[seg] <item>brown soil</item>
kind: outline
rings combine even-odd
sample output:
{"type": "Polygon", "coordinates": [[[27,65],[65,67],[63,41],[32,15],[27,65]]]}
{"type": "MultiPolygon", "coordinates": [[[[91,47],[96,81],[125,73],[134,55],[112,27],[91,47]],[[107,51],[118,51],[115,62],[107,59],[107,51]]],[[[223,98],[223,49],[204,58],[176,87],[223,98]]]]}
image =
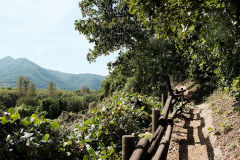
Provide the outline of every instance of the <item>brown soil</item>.
{"type": "Polygon", "coordinates": [[[217,140],[215,144],[213,145],[220,147],[223,153],[223,155],[222,159],[231,160],[240,160],[240,114],[233,110],[233,106],[236,105],[240,105],[238,104],[234,104],[233,100],[230,95],[221,91],[216,91],[210,98],[208,101],[209,105],[209,107],[213,112],[212,116],[214,120],[213,122],[214,128],[212,128],[212,134],[214,134],[217,136],[217,140]]]}
{"type": "MultiPolygon", "coordinates": [[[[212,94],[208,100],[203,103],[196,105],[190,103],[186,107],[182,116],[177,119],[174,125],[173,133],[167,159],[172,160],[236,160],[240,160],[240,117],[237,112],[233,111],[232,107],[233,101],[231,97],[225,93],[221,91],[217,91],[212,94]]],[[[192,87],[187,93],[192,93],[196,91],[190,90],[197,88],[192,87]]],[[[192,97],[189,94],[188,97],[192,97]]]]}

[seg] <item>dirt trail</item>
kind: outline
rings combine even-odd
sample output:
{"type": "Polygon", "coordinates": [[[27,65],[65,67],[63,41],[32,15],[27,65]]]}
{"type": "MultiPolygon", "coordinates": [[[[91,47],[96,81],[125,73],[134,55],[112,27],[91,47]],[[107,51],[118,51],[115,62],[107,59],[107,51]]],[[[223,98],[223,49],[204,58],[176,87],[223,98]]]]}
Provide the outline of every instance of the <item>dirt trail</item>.
{"type": "Polygon", "coordinates": [[[219,160],[223,159],[221,150],[218,148],[214,148],[214,144],[216,140],[216,136],[211,133],[208,128],[213,128],[212,123],[212,111],[208,108],[208,104],[204,103],[202,104],[188,107],[187,111],[184,112],[178,122],[175,123],[174,128],[173,134],[169,150],[168,158],[166,159],[173,160],[178,160],[176,159],[183,160],[219,160]]]}

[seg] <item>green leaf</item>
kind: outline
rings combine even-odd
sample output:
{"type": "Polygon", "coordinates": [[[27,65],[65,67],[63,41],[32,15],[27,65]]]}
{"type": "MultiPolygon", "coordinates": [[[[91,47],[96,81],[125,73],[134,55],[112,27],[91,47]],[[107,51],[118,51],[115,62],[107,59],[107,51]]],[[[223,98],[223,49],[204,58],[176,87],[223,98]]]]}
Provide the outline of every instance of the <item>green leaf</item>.
{"type": "Polygon", "coordinates": [[[48,119],[43,118],[46,123],[49,123],[51,121],[48,119]]]}
{"type": "Polygon", "coordinates": [[[30,118],[32,123],[33,122],[35,121],[36,118],[37,120],[38,116],[34,114],[32,114],[30,118]]]}
{"type": "Polygon", "coordinates": [[[14,108],[10,108],[6,111],[9,112],[10,114],[14,114],[14,108]]]}
{"type": "Polygon", "coordinates": [[[40,126],[41,122],[41,120],[35,119],[34,121],[34,125],[35,124],[38,126],[40,126]]]}
{"type": "Polygon", "coordinates": [[[29,122],[26,117],[21,121],[22,124],[26,126],[30,124],[30,120],[29,122]]]}
{"type": "Polygon", "coordinates": [[[42,139],[46,142],[47,142],[50,136],[49,134],[45,134],[44,138],[42,139]]]}
{"type": "Polygon", "coordinates": [[[88,153],[91,154],[95,154],[95,150],[91,147],[88,149],[88,153]]]}
{"type": "Polygon", "coordinates": [[[128,12],[130,12],[130,14],[135,14],[138,10],[138,8],[136,8],[134,9],[128,12]]]}
{"type": "Polygon", "coordinates": [[[10,116],[13,122],[17,120],[20,116],[21,115],[17,112],[14,114],[13,114],[10,116]]]}
{"type": "Polygon", "coordinates": [[[59,125],[57,121],[55,121],[51,123],[51,127],[55,129],[59,127],[59,125]]]}
{"type": "Polygon", "coordinates": [[[84,155],[83,160],[88,160],[88,155],[84,155]]]}
{"type": "Polygon", "coordinates": [[[7,120],[6,116],[0,118],[1,119],[1,123],[4,124],[8,123],[8,118],[7,120]]]}
{"type": "Polygon", "coordinates": [[[110,124],[116,124],[116,121],[113,120],[108,123],[110,124]]]}
{"type": "Polygon", "coordinates": [[[72,141],[67,141],[69,142],[64,142],[63,145],[63,147],[65,147],[72,144],[72,141]]]}
{"type": "Polygon", "coordinates": [[[214,74],[218,75],[220,71],[217,69],[216,69],[212,72],[214,72],[214,74]]]}

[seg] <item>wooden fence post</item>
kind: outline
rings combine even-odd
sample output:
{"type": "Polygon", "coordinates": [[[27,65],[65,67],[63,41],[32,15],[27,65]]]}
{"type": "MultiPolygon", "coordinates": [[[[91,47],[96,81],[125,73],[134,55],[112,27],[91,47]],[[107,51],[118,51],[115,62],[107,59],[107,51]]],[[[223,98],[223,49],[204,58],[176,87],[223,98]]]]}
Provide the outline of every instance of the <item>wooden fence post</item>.
{"type": "MultiPolygon", "coordinates": [[[[184,92],[180,93],[182,94],[181,97],[181,103],[182,101],[181,107],[183,107],[184,97],[184,92]]],[[[181,88],[181,91],[183,91],[183,88],[181,88]]]]}
{"type": "Polygon", "coordinates": [[[164,95],[163,92],[161,96],[162,98],[162,110],[164,108],[165,102],[164,95]]]}
{"type": "Polygon", "coordinates": [[[135,136],[131,135],[125,135],[123,136],[122,137],[122,160],[129,160],[135,148],[135,136]]]}
{"type": "Polygon", "coordinates": [[[160,111],[160,109],[153,109],[152,112],[152,133],[154,136],[154,133],[157,129],[159,125],[160,111]]]}
{"type": "Polygon", "coordinates": [[[168,96],[172,96],[171,92],[169,90],[168,92],[168,96]]]}

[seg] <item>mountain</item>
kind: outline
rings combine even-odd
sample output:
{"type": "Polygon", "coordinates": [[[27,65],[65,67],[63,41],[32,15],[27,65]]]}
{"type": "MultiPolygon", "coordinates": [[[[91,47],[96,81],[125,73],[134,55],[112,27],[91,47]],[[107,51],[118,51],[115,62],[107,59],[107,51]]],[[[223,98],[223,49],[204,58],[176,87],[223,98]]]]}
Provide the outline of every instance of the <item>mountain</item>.
{"type": "Polygon", "coordinates": [[[90,88],[91,89],[99,89],[101,85],[101,83],[105,78],[104,76],[93,74],[72,74],[46,69],[45,69],[34,63],[25,58],[14,59],[14,58],[8,56],[2,59],[0,59],[0,87],[16,87],[16,82],[19,76],[27,77],[28,78],[35,83],[36,87],[39,88],[47,88],[50,81],[51,81],[56,84],[57,88],[61,89],[72,90],[80,89],[84,86],[86,86],[90,88]]]}

